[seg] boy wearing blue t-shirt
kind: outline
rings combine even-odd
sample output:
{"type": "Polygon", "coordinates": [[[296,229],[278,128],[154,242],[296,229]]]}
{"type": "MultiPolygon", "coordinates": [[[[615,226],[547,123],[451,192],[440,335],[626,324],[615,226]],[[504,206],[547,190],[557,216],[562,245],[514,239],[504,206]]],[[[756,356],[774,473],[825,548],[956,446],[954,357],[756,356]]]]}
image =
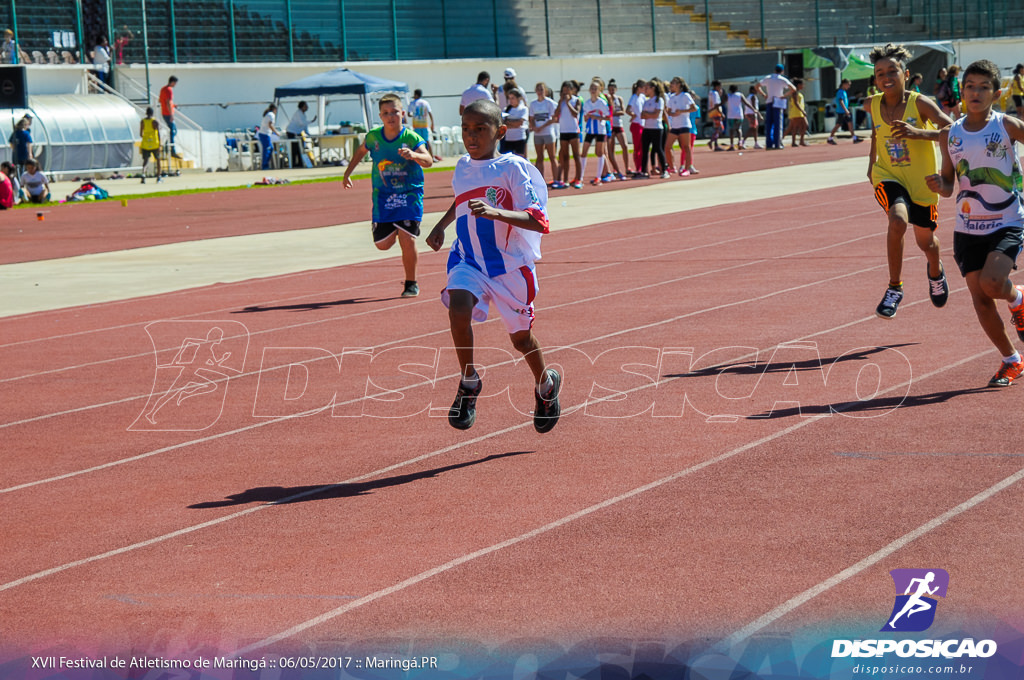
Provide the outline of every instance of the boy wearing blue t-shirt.
{"type": "Polygon", "coordinates": [[[858,143],[864,141],[863,138],[857,136],[855,132],[852,114],[849,104],[849,100],[848,91],[852,84],[849,79],[843,79],[834,99],[834,103],[836,116],[836,123],[827,140],[829,144],[836,145],[835,133],[843,128],[848,128],[851,134],[853,143],[858,143]]]}
{"type": "Polygon", "coordinates": [[[402,124],[404,113],[399,95],[389,94],[380,99],[379,112],[383,125],[368,132],[362,144],[355,150],[344,175],[343,186],[350,189],[353,185],[350,176],[367,153],[372,158],[373,203],[373,242],[379,250],[388,250],[398,241],[401,249],[406,278],[402,297],[416,297],[419,293],[416,272],[418,258],[415,241],[419,235],[423,212],[424,174],[422,169],[432,166],[433,159],[426,147],[426,142],[416,133],[402,124]]]}

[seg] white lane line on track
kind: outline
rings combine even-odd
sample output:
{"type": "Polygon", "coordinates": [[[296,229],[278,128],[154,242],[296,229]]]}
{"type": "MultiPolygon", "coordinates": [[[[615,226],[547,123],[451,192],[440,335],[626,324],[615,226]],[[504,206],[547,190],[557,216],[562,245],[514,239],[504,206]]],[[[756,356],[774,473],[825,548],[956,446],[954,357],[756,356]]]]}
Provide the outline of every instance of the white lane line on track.
{"type": "MultiPolygon", "coordinates": [[[[595,504],[542,526],[509,539],[461,556],[390,586],[364,596],[233,652],[233,656],[245,655],[294,636],[304,631],[324,623],[355,609],[401,591],[474,560],[539,536],[649,491],[671,483],[764,444],[773,441],[831,416],[823,414],[810,417],[803,421],[657,480],[595,504]]],[[[905,544],[939,525],[947,519],[973,507],[975,498],[991,496],[1024,476],[1024,469],[1015,475],[908,534],[905,544]]],[[[950,364],[921,376],[917,380],[923,380],[990,354],[986,351],[950,364]]],[[[912,379],[879,392],[879,396],[910,386],[912,379]]]]}
{"type": "MultiPolygon", "coordinates": [[[[721,224],[734,222],[731,217],[687,226],[637,234],[633,233],[615,238],[598,240],[545,252],[546,261],[568,252],[593,248],[604,248],[611,244],[676,234],[713,227],[721,224]]],[[[17,341],[0,345],[0,349],[21,345],[144,326],[154,320],[144,321],[17,341]]],[[[377,288],[394,282],[392,278],[342,288],[323,291],[269,301],[260,304],[279,304],[329,295],[342,294],[366,288],[377,288]]],[[[379,265],[387,260],[378,260],[364,263],[342,264],[333,269],[303,271],[260,278],[259,282],[269,282],[303,276],[330,276],[334,269],[379,265]]],[[[238,306],[234,305],[170,318],[178,320],[238,310],[238,306]]],[[[36,312],[23,315],[0,318],[0,324],[10,321],[22,321],[34,315],[53,314],[67,311],[73,307],[36,312]]],[[[108,302],[90,306],[90,311],[105,305],[125,304],[147,299],[143,297],[108,302]]],[[[253,285],[252,279],[244,281],[214,284],[218,289],[253,285]]],[[[196,290],[191,288],[153,296],[163,299],[170,296],[196,294],[196,290]]],[[[607,229],[618,221],[595,223],[582,229],[607,229]]],[[[863,203],[861,197],[851,198],[835,201],[832,206],[840,206],[845,203],[863,203]]],[[[790,207],[765,211],[761,216],[789,213],[790,207]]],[[[852,212],[848,216],[859,216],[852,212]]],[[[342,320],[349,317],[335,317],[342,320]]],[[[438,272],[439,277],[445,272],[438,272]]]]}
{"type": "MultiPolygon", "coordinates": [[[[761,264],[777,259],[784,259],[788,257],[796,257],[833,248],[845,246],[858,241],[876,237],[879,234],[868,234],[840,242],[775,258],[768,258],[745,262],[711,271],[707,271],[628,289],[618,289],[609,293],[596,296],[549,306],[547,311],[596,301],[610,297],[636,292],[664,285],[669,285],[695,278],[761,264]]],[[[0,424],[0,429],[36,422],[47,419],[131,402],[150,398],[150,394],[146,393],[109,401],[58,411],[0,424]]],[[[414,336],[411,336],[382,343],[368,348],[376,350],[420,340],[441,334],[446,334],[450,331],[446,328],[414,336]]],[[[564,276],[570,276],[615,265],[605,264],[548,277],[548,279],[564,276]]],[[[243,372],[239,375],[215,380],[218,383],[258,375],[260,371],[243,372]]],[[[295,327],[295,326],[253,332],[250,336],[266,333],[277,332],[295,327]]],[[[151,352],[129,358],[139,358],[153,356],[151,352]]],[[[99,363],[119,361],[129,357],[122,357],[117,359],[109,359],[99,363]]],[[[368,314],[373,312],[352,314],[344,319],[349,319],[362,314],[368,314]]],[[[497,317],[493,317],[484,323],[497,323],[497,317]]],[[[299,324],[304,325],[327,322],[323,320],[299,324]]],[[[51,370],[47,372],[58,372],[78,367],[51,370]]],[[[663,255],[662,253],[642,259],[651,259],[663,255]]],[[[310,363],[324,359],[314,359],[300,363],[310,363]]],[[[702,248],[708,246],[697,246],[693,248],[702,248]]]]}
{"type": "Polygon", "coordinates": [[[724,651],[738,644],[806,603],[883,560],[917,539],[982,503],[1001,491],[1019,482],[1024,479],[1024,468],[980,492],[971,498],[932,519],[893,541],[877,551],[833,576],[806,590],[756,619],[715,645],[717,650],[724,651]]]}
{"type": "MultiPolygon", "coordinates": [[[[748,233],[734,238],[650,255],[623,261],[608,262],[568,272],[546,275],[545,280],[574,276],[596,270],[658,259],[665,257],[738,242],[748,242],[752,237],[748,233]]],[[[328,323],[345,322],[355,318],[427,304],[434,304],[438,301],[427,297],[414,301],[405,301],[386,307],[294,324],[249,332],[250,337],[328,323]]],[[[0,384],[19,381],[25,379],[145,357],[152,355],[152,350],[148,352],[126,355],[4,378],[0,378],[0,384]]],[[[758,232],[757,236],[770,236],[793,231],[817,228],[831,224],[843,223],[852,217],[857,217],[868,213],[846,214],[841,218],[828,219],[810,224],[786,227],[771,231],[758,232]]],[[[174,352],[179,348],[168,348],[160,351],[174,352]]],[[[555,305],[545,309],[553,309],[565,305],[555,305]]],[[[796,254],[789,254],[775,259],[782,259],[796,254]]],[[[772,258],[766,258],[755,262],[760,263],[772,258]]],[[[632,292],[632,288],[617,293],[632,292]]],[[[231,339],[238,336],[228,336],[224,339],[231,339]]],[[[448,332],[447,328],[441,332],[448,332]]]]}
{"type": "MultiPolygon", "coordinates": [[[[0,494],[9,493],[45,484],[59,481],[145,459],[160,454],[185,448],[195,444],[200,444],[311,414],[316,413],[326,409],[317,409],[311,412],[267,420],[220,433],[164,447],[158,449],[91,467],[1,489],[0,494]]],[[[841,275],[785,289],[774,291],[743,300],[738,300],[689,312],[678,316],[653,322],[636,327],[622,330],[560,346],[547,352],[548,356],[563,348],[567,349],[625,334],[672,323],[705,313],[717,311],[767,299],[782,294],[839,280],[882,268],[881,264],[872,267],[845,273],[841,275]]],[[[710,273],[720,273],[729,269],[750,266],[748,262],[725,268],[721,268],[710,273]]],[[[337,404],[341,406],[361,401],[369,398],[365,396],[337,404]]],[[[405,387],[409,389],[431,385],[430,380],[405,387]]],[[[490,366],[490,368],[506,365],[513,362],[507,361],[490,366]]],[[[822,248],[839,247],[845,244],[833,244],[822,248]]],[[[616,293],[610,293],[594,299],[599,299],[616,293]]],[[[453,378],[458,374],[452,374],[446,378],[453,378]]],[[[663,283],[640,287],[646,288],[663,283]]]]}
{"type": "MultiPolygon", "coordinates": [[[[461,442],[337,483],[323,486],[271,503],[254,507],[153,538],[45,570],[0,585],[0,592],[74,568],[157,544],[190,533],[248,515],[274,505],[285,504],[307,496],[314,495],[344,485],[366,480],[440,455],[527,427],[533,424],[528,421],[461,442]]],[[[463,557],[443,567],[447,570],[480,556],[545,532],[608,506],[670,482],[790,433],[830,416],[824,414],[811,417],[776,433],[740,446],[730,451],[624,494],[572,514],[570,517],[529,532],[518,539],[510,539],[488,549],[474,553],[472,558],[463,557]]],[[[990,354],[991,350],[948,364],[916,379],[921,381],[990,354]]],[[[881,391],[876,396],[880,396],[909,386],[913,381],[913,377],[905,382],[881,391]]],[[[646,384],[627,390],[622,394],[631,394],[678,378],[669,378],[654,385],[646,384]]],[[[430,576],[404,582],[403,589],[430,576]]],[[[795,342],[827,332],[820,331],[789,342],[795,342]]],[[[372,601],[363,598],[352,603],[353,607],[372,601]]],[[[387,589],[385,595],[399,590],[398,584],[387,589]]],[[[439,567],[428,571],[431,576],[440,573],[439,567]]],[[[759,353],[753,352],[739,358],[739,360],[755,356],[759,353]]],[[[383,596],[379,590],[377,596],[365,596],[377,599],[383,596]]],[[[846,323],[835,328],[845,328],[852,324],[846,323]]],[[[610,395],[605,399],[616,399],[619,395],[610,395]]],[[[862,317],[861,322],[873,319],[873,317],[862,317]]],[[[909,304],[920,304],[923,300],[909,304]]],[[[231,432],[217,436],[228,436],[231,432]]],[[[265,643],[270,644],[277,639],[265,643]]]]}

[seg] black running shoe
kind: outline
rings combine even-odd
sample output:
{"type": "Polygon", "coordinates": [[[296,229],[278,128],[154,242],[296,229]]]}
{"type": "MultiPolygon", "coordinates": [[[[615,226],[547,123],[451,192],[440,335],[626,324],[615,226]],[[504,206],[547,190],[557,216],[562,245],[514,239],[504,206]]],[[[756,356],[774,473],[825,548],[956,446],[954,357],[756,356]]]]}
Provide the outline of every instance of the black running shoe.
{"type": "Polygon", "coordinates": [[[899,303],[903,300],[903,292],[902,287],[894,287],[890,286],[887,289],[882,300],[876,308],[876,314],[879,318],[886,319],[890,319],[894,317],[897,311],[899,303]]]}
{"type": "Polygon", "coordinates": [[[552,387],[544,398],[535,392],[536,405],[534,415],[534,427],[538,433],[545,433],[549,431],[557,424],[560,414],[560,408],[559,397],[561,382],[560,374],[553,369],[547,369],[546,373],[552,382],[552,387]]]}
{"type": "Polygon", "coordinates": [[[944,306],[948,298],[949,290],[948,283],[945,275],[944,268],[940,266],[940,273],[939,277],[934,279],[928,275],[929,287],[929,292],[932,304],[936,307],[940,308],[944,306]]]}
{"type": "Polygon", "coordinates": [[[472,427],[475,422],[476,412],[476,400],[482,389],[482,382],[478,379],[476,387],[472,389],[468,388],[460,381],[456,397],[449,411],[448,419],[451,426],[457,429],[466,430],[472,427]]]}
{"type": "Polygon", "coordinates": [[[419,295],[419,289],[418,285],[416,281],[405,281],[402,297],[415,297],[419,295]]]}

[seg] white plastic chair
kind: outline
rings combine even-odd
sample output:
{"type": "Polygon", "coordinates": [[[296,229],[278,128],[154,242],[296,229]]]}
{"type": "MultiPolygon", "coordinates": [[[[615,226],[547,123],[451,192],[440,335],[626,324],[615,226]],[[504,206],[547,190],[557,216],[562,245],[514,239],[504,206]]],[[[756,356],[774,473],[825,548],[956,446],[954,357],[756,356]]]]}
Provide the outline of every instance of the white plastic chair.
{"type": "Polygon", "coordinates": [[[461,127],[456,126],[452,128],[453,150],[453,155],[462,155],[465,151],[461,131],[461,127]]]}
{"type": "Polygon", "coordinates": [[[454,142],[452,128],[448,126],[441,126],[439,129],[440,144],[443,149],[442,155],[447,156],[454,154],[454,142]]]}

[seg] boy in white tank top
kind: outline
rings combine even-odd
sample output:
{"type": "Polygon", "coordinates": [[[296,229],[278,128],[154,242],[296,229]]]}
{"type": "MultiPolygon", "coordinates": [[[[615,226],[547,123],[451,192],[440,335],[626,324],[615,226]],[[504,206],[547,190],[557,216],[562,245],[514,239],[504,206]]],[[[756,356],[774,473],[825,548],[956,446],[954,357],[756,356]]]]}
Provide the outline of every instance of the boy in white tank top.
{"type": "Polygon", "coordinates": [[[956,190],[957,213],[954,231],[954,257],[967,283],[981,327],[1004,358],[998,370],[988,383],[989,387],[1007,387],[1024,373],[1024,362],[1012,342],[994,301],[1001,299],[1009,302],[1011,319],[1020,340],[1024,342],[1024,286],[1011,284],[1009,275],[1021,250],[1024,233],[1024,206],[1021,202],[1021,169],[1014,143],[1024,143],[1024,122],[991,110],[999,94],[1000,70],[992,61],[980,60],[969,65],[963,72],[962,101],[966,114],[940,133],[941,173],[927,177],[929,187],[948,198],[956,190]]]}

